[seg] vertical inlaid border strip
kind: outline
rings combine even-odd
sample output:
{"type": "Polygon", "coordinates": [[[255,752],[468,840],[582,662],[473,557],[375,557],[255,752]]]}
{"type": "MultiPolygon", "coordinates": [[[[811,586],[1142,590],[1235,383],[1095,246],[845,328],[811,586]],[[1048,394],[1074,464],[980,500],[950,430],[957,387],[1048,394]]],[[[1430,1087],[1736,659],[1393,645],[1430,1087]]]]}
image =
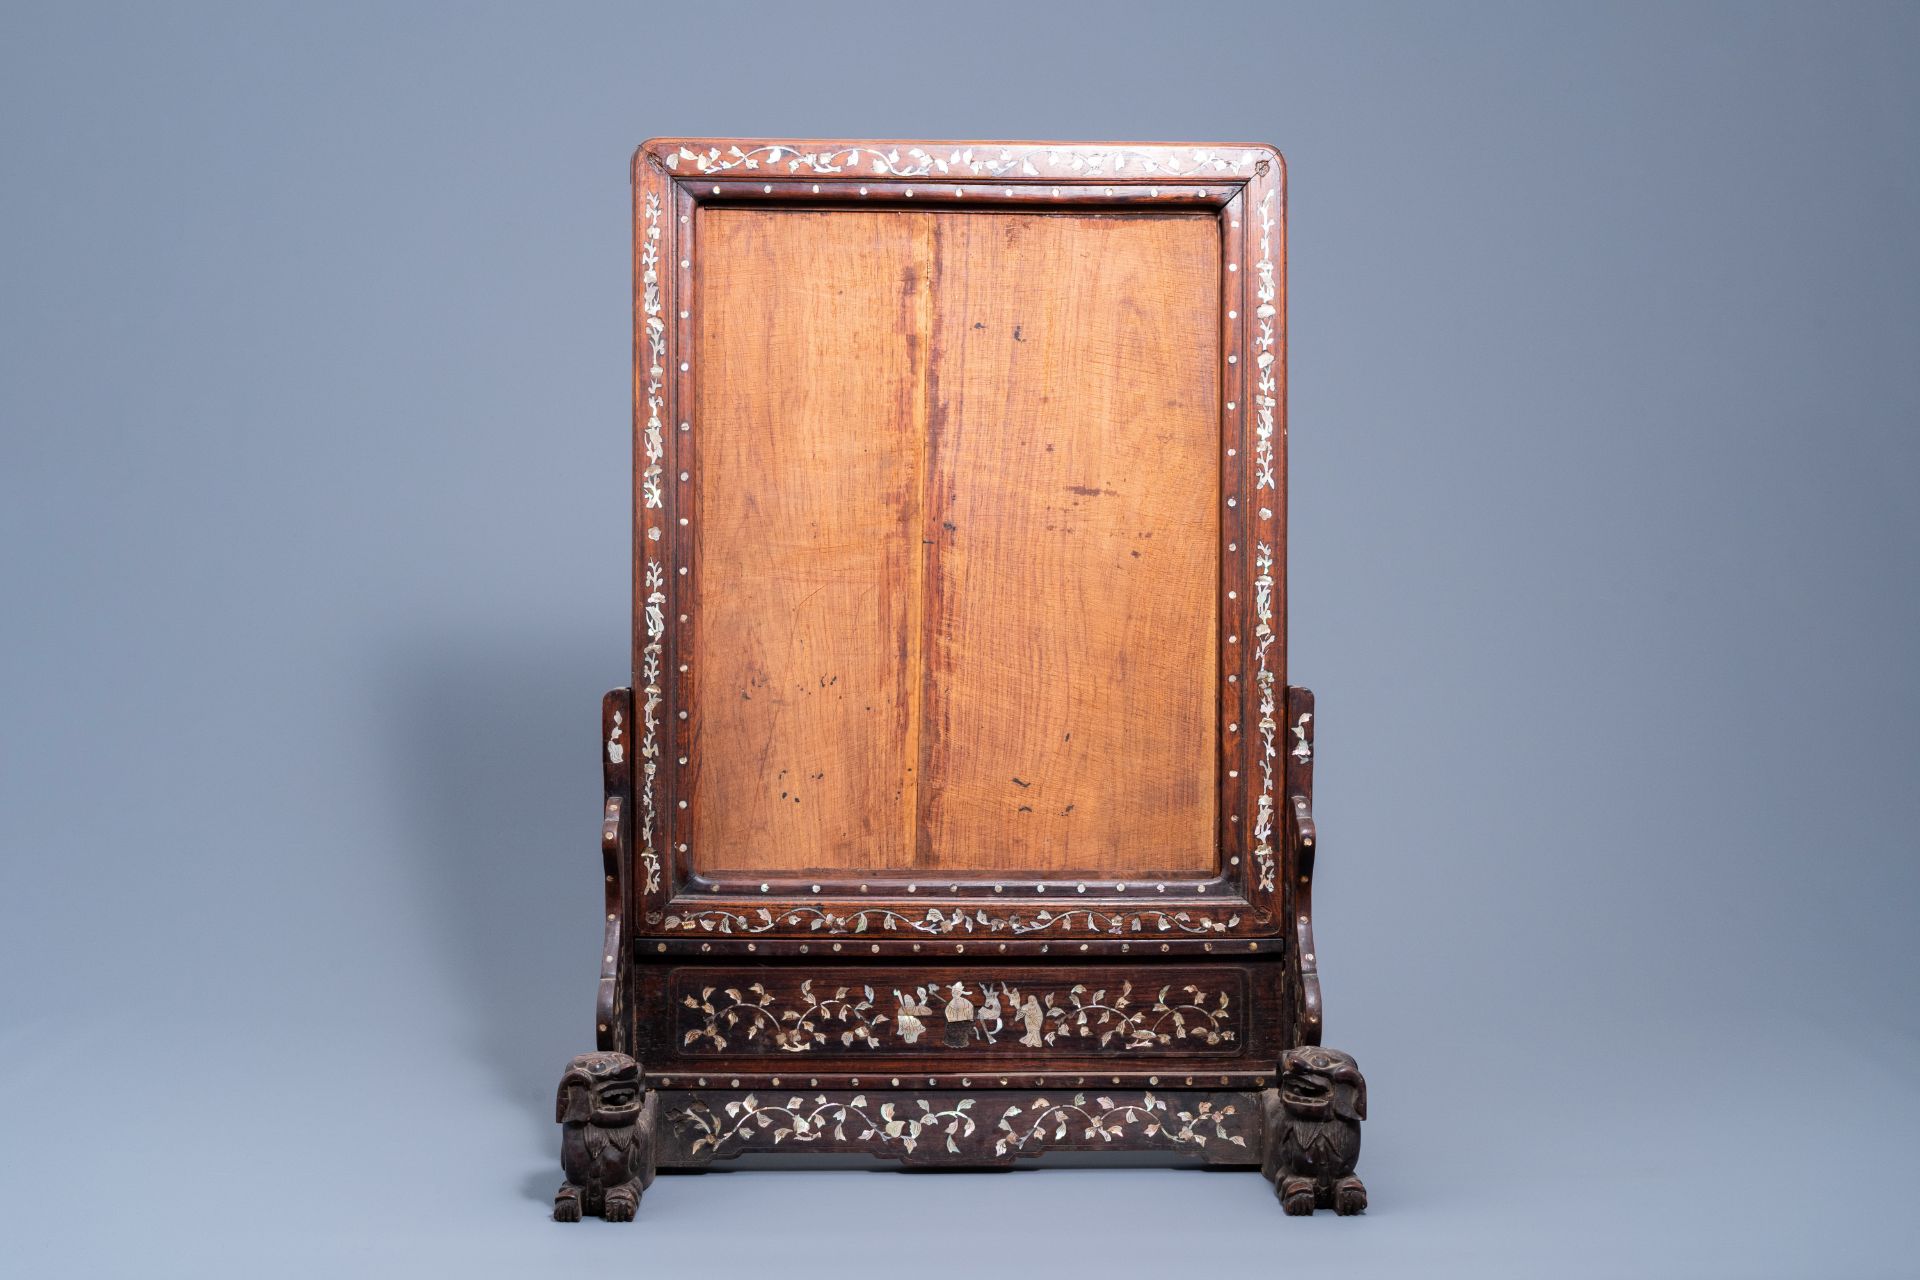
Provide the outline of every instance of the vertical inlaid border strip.
{"type": "Polygon", "coordinates": [[[1245,191],[1236,183],[1233,193],[1219,211],[1219,297],[1221,341],[1217,356],[1220,377],[1219,484],[1219,579],[1216,589],[1219,628],[1217,682],[1219,749],[1217,840],[1221,874],[1252,902],[1251,844],[1242,814],[1250,780],[1245,759],[1244,689],[1249,673],[1245,635],[1246,602],[1240,585],[1246,577],[1246,512],[1239,496],[1246,492],[1243,454],[1247,443],[1243,366],[1238,354],[1246,348],[1241,261],[1246,237],[1241,227],[1245,191]]]}
{"type": "Polygon", "coordinates": [[[695,631],[699,615],[694,603],[698,594],[698,448],[695,437],[700,406],[697,394],[700,354],[692,337],[696,302],[697,244],[696,199],[685,183],[670,182],[675,252],[672,268],[670,331],[675,335],[669,366],[671,398],[668,494],[669,589],[674,603],[669,616],[668,648],[672,759],[665,771],[671,782],[667,812],[670,846],[666,854],[680,884],[693,875],[693,801],[697,731],[693,665],[698,659],[695,631]]]}
{"type": "Polygon", "coordinates": [[[1279,768],[1279,701],[1284,684],[1284,623],[1276,619],[1276,602],[1284,599],[1284,531],[1283,386],[1281,296],[1283,194],[1276,162],[1262,161],[1246,194],[1249,245],[1256,254],[1251,281],[1247,382],[1254,430],[1249,515],[1253,543],[1253,649],[1255,692],[1258,710],[1256,760],[1260,781],[1253,819],[1254,856],[1260,892],[1271,895],[1276,888],[1276,788],[1279,768]]]}
{"type": "Polygon", "coordinates": [[[1317,833],[1312,816],[1314,715],[1315,699],[1310,690],[1290,686],[1287,690],[1286,716],[1294,743],[1285,760],[1289,864],[1286,900],[1294,939],[1289,968],[1298,981],[1295,996],[1295,1041],[1306,1046],[1322,1043],[1322,1001],[1312,920],[1313,873],[1317,852],[1317,833]]]}
{"type": "Polygon", "coordinates": [[[642,866],[641,893],[651,898],[662,889],[658,812],[659,788],[661,669],[664,637],[662,547],[663,530],[661,477],[664,448],[662,433],[667,353],[662,270],[666,233],[663,223],[663,182],[651,171],[636,193],[640,207],[637,252],[641,304],[636,337],[636,453],[645,465],[637,469],[636,587],[646,628],[635,661],[639,767],[635,780],[638,803],[638,853],[642,866]]]}
{"type": "Polygon", "coordinates": [[[1274,323],[1273,399],[1276,429],[1273,461],[1277,479],[1271,490],[1272,525],[1277,540],[1275,598],[1279,619],[1276,625],[1276,678],[1283,689],[1289,680],[1288,641],[1286,626],[1288,603],[1288,500],[1287,353],[1286,272],[1287,254],[1286,181],[1285,160],[1276,151],[1272,153],[1270,173],[1263,175],[1273,194],[1275,216],[1273,254],[1276,293],[1274,323]]]}

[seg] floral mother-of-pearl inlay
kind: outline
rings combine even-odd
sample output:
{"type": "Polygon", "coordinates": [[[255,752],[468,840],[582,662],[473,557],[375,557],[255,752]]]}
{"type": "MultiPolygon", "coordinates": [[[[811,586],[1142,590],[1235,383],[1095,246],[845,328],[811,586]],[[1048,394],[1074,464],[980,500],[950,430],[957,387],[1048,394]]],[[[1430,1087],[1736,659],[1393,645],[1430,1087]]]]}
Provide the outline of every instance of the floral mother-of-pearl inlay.
{"type": "Polygon", "coordinates": [[[1041,909],[1030,917],[1019,914],[1000,915],[976,908],[929,909],[921,918],[884,908],[867,908],[844,914],[813,906],[795,906],[772,910],[762,906],[750,914],[721,908],[700,909],[666,916],[662,924],[668,930],[755,934],[767,932],[782,924],[832,934],[860,934],[876,928],[885,931],[907,930],[935,936],[962,932],[1033,934],[1058,928],[1071,930],[1076,919],[1084,919],[1083,929],[1116,937],[1128,932],[1182,932],[1195,935],[1225,932],[1241,923],[1237,913],[1222,921],[1184,911],[1151,910],[1127,913],[1081,907],[1056,913],[1041,909]]]}
{"type": "Polygon", "coordinates": [[[1256,380],[1254,402],[1256,410],[1255,475],[1256,489],[1277,489],[1275,440],[1278,381],[1275,371],[1278,328],[1278,297],[1276,271],[1273,255],[1273,234],[1276,224],[1273,208],[1274,192],[1268,191],[1260,201],[1261,255],[1256,265],[1256,330],[1254,335],[1256,380]]]}
{"type": "Polygon", "coordinates": [[[1257,544],[1255,561],[1256,681],[1258,687],[1261,784],[1254,823],[1254,854],[1261,890],[1270,891],[1274,889],[1275,863],[1273,843],[1275,765],[1277,747],[1275,676],[1269,664],[1268,653],[1276,638],[1273,628],[1273,553],[1269,543],[1262,541],[1257,544]]]}
{"type": "Polygon", "coordinates": [[[920,147],[855,146],[813,151],[792,144],[776,143],[745,148],[735,145],[698,151],[682,146],[663,157],[667,169],[710,175],[736,170],[757,171],[784,167],[787,172],[816,174],[869,173],[877,176],[922,177],[954,174],[996,178],[1043,176],[1035,160],[1044,160],[1050,175],[1177,177],[1246,174],[1253,168],[1253,157],[1190,148],[1158,156],[1130,150],[1086,151],[1052,148],[1004,148],[958,147],[942,155],[920,147]]]}
{"type": "Polygon", "coordinates": [[[685,1031],[682,1042],[684,1048],[705,1042],[718,1052],[728,1049],[730,1033],[750,1042],[764,1035],[770,1043],[787,1052],[806,1052],[836,1036],[844,1048],[858,1044],[879,1048],[878,1028],[890,1019],[875,1010],[875,993],[870,985],[856,990],[846,985],[836,986],[831,995],[815,992],[812,978],[803,981],[798,992],[804,1006],[782,1010],[762,983],[754,983],[744,989],[704,987],[697,998],[688,993],[681,1003],[704,1016],[703,1025],[685,1031]]]}
{"type": "Polygon", "coordinates": [[[1173,1101],[1151,1092],[1120,1097],[1079,1093],[1056,1101],[1042,1095],[1005,1102],[995,1123],[982,1133],[979,1098],[946,1094],[913,1095],[871,1103],[864,1092],[837,1101],[824,1094],[790,1096],[783,1102],[763,1101],[752,1093],[714,1105],[698,1094],[666,1112],[672,1129],[689,1136],[688,1156],[736,1154],[749,1149],[772,1149],[786,1142],[819,1143],[832,1150],[910,1154],[923,1144],[939,1143],[946,1154],[999,1158],[1033,1155],[1059,1144],[1083,1147],[1129,1140],[1154,1140],[1199,1152],[1214,1143],[1249,1150],[1248,1133],[1256,1132],[1253,1115],[1236,1102],[1176,1094],[1173,1101]]]}
{"type": "Polygon", "coordinates": [[[1200,1099],[1191,1110],[1171,1111],[1165,1099],[1145,1092],[1140,1103],[1117,1103],[1111,1097],[1076,1094],[1070,1102],[1051,1103],[1044,1097],[1034,1099],[1030,1110],[1015,1104],[1007,1107],[996,1127],[1004,1135],[995,1141],[995,1155],[1015,1154],[1028,1146],[1063,1140],[1072,1134],[1088,1141],[1108,1142],[1135,1135],[1151,1137],[1161,1133],[1174,1145],[1202,1145],[1212,1138],[1243,1147],[1248,1145],[1244,1134],[1228,1132],[1229,1122],[1239,1110],[1233,1103],[1215,1107],[1210,1100],[1200,1099]]]}
{"type": "MultiPolygon", "coordinates": [[[[937,179],[1048,180],[1181,180],[1168,188],[1129,186],[1128,196],[1192,193],[1185,183],[1212,177],[1239,182],[1269,170],[1261,149],[1180,147],[1145,150],[1123,147],[858,145],[828,146],[772,143],[661,149],[654,158],[680,178],[738,173],[937,179]]],[[[641,653],[639,854],[647,894],[660,892],[664,871],[658,795],[667,575],[661,560],[666,470],[664,464],[667,357],[666,285],[659,266],[665,231],[661,195],[650,190],[643,197],[639,260],[646,366],[641,499],[645,519],[643,580],[646,641],[641,653]]],[[[667,930],[758,934],[783,924],[834,935],[903,930],[934,936],[979,932],[1024,936],[1052,932],[1221,934],[1239,925],[1238,915],[1224,921],[1181,911],[1116,912],[1091,909],[1000,915],[978,910],[928,910],[923,917],[875,907],[842,914],[813,906],[771,912],[700,908],[664,917],[667,930]]],[[[1247,358],[1253,414],[1253,489],[1277,490],[1280,316],[1276,248],[1278,189],[1263,191],[1256,210],[1259,251],[1249,283],[1254,293],[1247,358]]],[[[1260,785],[1252,829],[1252,862],[1258,889],[1273,892],[1277,873],[1274,830],[1278,738],[1276,679],[1269,652],[1275,643],[1273,509],[1256,499],[1247,515],[1257,522],[1254,591],[1255,682],[1259,699],[1260,785]]],[[[617,765],[628,752],[617,725],[607,743],[608,758],[617,765]]],[[[1291,755],[1305,762],[1313,749],[1298,725],[1291,755]]]]}
{"type": "Polygon", "coordinates": [[[962,1098],[951,1108],[937,1110],[926,1098],[916,1098],[917,1109],[904,1109],[899,1101],[882,1102],[874,1115],[864,1094],[857,1094],[847,1102],[830,1102],[825,1095],[816,1095],[810,1105],[804,1097],[790,1097],[784,1105],[762,1103],[752,1094],[726,1103],[720,1115],[698,1099],[668,1114],[670,1123],[697,1131],[689,1153],[719,1148],[730,1140],[766,1136],[775,1147],[790,1137],[797,1142],[813,1142],[829,1135],[838,1142],[865,1142],[912,1152],[921,1141],[944,1135],[946,1151],[959,1154],[957,1138],[971,1136],[977,1127],[971,1114],[976,1099],[962,1098]]]}
{"type": "Polygon", "coordinates": [[[1312,747],[1308,727],[1312,717],[1312,713],[1303,713],[1297,718],[1297,722],[1291,729],[1297,740],[1291,754],[1303,764],[1312,759],[1312,747]]]}
{"type": "MultiPolygon", "coordinates": [[[[1276,676],[1269,663],[1269,651],[1278,638],[1274,630],[1274,552],[1263,527],[1256,543],[1254,591],[1256,678],[1260,717],[1259,723],[1261,784],[1254,821],[1254,858],[1260,890],[1270,892],[1275,888],[1276,863],[1273,844],[1276,743],[1276,676]]],[[[1275,432],[1278,398],[1277,355],[1278,288],[1274,255],[1275,193],[1269,189],[1259,202],[1260,256],[1255,268],[1255,384],[1253,398],[1256,411],[1254,465],[1255,490],[1277,489],[1275,432]]],[[[1263,505],[1258,513],[1263,526],[1271,520],[1271,509],[1263,505]]]]}
{"type": "MultiPolygon", "coordinates": [[[[647,635],[641,662],[642,690],[640,756],[643,772],[638,784],[641,812],[639,852],[645,875],[644,892],[656,893],[661,885],[662,862],[657,844],[655,787],[659,759],[658,722],[665,627],[665,576],[653,527],[644,544],[644,613],[647,635]]],[[[661,411],[663,406],[666,346],[664,312],[658,266],[662,231],[660,198],[650,191],[644,198],[641,252],[642,298],[649,363],[646,387],[648,418],[641,443],[648,463],[642,477],[643,512],[651,526],[652,512],[663,508],[661,480],[664,451],[661,411]]]]}
{"type": "Polygon", "coordinates": [[[1112,991],[1076,984],[1064,993],[988,981],[936,983],[892,991],[893,1013],[881,1012],[872,985],[835,984],[810,978],[802,982],[789,1008],[762,983],[722,988],[710,985],[679,1000],[698,1022],[681,1033],[681,1048],[740,1052],[759,1042],[793,1054],[838,1046],[879,1051],[913,1045],[965,1049],[977,1041],[1036,1049],[1092,1047],[1149,1050],[1193,1042],[1216,1046],[1237,1040],[1229,992],[1210,993],[1193,984],[1162,986],[1152,1000],[1136,999],[1131,980],[1112,991]],[[937,1010],[944,1019],[944,1038],[930,1033],[937,1010]]]}
{"type": "Polygon", "coordinates": [[[1076,1041],[1095,1040],[1101,1048],[1151,1049],[1191,1038],[1213,1046],[1235,1040],[1228,992],[1211,995],[1192,983],[1177,989],[1165,984],[1151,1003],[1135,1000],[1131,981],[1124,981],[1116,993],[1076,984],[1062,997],[1051,991],[1023,991],[1007,983],[980,982],[970,991],[964,982],[916,987],[908,995],[894,989],[900,1038],[912,1045],[925,1031],[919,1019],[928,1015],[946,990],[947,1045],[963,1048],[975,1039],[997,1044],[1003,1034],[1029,1048],[1076,1047],[1076,1041]]]}

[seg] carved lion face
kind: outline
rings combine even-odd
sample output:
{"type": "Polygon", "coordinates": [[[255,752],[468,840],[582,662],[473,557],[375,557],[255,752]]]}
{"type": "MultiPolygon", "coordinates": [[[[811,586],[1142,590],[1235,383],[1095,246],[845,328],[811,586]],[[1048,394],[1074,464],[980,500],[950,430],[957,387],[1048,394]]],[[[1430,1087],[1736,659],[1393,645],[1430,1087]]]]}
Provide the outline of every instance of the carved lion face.
{"type": "Polygon", "coordinates": [[[1281,1058],[1281,1099],[1289,1113],[1303,1119],[1324,1119],[1334,1116],[1346,1120],[1364,1120],[1366,1113],[1365,1083],[1353,1058],[1341,1051],[1310,1046],[1286,1051],[1281,1058]]]}
{"type": "Polygon", "coordinates": [[[638,1116],[641,1093],[638,1064],[629,1056],[616,1053],[594,1053],[575,1057],[564,1074],[558,1092],[556,1108],[557,1121],[564,1124],[595,1124],[607,1127],[619,1127],[634,1123],[638,1116]]]}

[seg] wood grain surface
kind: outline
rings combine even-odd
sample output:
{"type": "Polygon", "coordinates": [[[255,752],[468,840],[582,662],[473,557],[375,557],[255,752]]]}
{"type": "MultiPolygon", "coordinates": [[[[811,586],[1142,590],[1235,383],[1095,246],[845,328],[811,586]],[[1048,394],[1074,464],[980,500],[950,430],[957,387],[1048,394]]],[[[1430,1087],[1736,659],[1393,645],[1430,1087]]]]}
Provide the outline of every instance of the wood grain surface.
{"type": "Polygon", "coordinates": [[[693,563],[703,636],[694,677],[694,867],[706,873],[835,871],[904,878],[917,873],[1135,876],[1207,873],[1214,869],[1219,508],[1220,229],[1204,212],[1125,214],[713,207],[698,211],[699,270],[694,289],[699,435],[690,476],[700,517],[693,563]]]}
{"type": "Polygon", "coordinates": [[[923,484],[927,218],[883,212],[788,212],[719,208],[701,214],[702,267],[695,298],[702,371],[698,379],[699,594],[705,643],[695,673],[697,787],[704,793],[693,841],[697,866],[763,870],[899,866],[915,761],[912,709],[917,638],[920,488],[923,484]]]}
{"type": "Polygon", "coordinates": [[[1127,876],[1200,872],[1213,866],[1213,727],[1217,509],[1219,239],[1214,219],[1198,216],[1004,215],[943,218],[935,265],[933,458],[926,537],[940,552],[929,607],[918,867],[1127,876]]]}

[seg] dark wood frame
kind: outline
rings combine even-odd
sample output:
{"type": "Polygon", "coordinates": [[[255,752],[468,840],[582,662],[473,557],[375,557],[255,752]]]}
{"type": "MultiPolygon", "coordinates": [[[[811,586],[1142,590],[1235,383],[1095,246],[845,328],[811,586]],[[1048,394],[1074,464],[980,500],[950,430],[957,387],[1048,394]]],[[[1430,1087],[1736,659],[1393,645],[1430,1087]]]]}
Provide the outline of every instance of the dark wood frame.
{"type": "MultiPolygon", "coordinates": [[[[697,1162],[718,1152],[697,1123],[757,1089],[821,1091],[816,1109],[846,1107],[862,1089],[930,1099],[954,1089],[1162,1090],[1158,1103],[1114,1103],[1119,1110],[1166,1105],[1179,1089],[1236,1121],[1188,1154],[1258,1163],[1286,1049],[1320,1044],[1320,1001],[1310,908],[1316,842],[1312,814],[1312,694],[1286,685],[1285,165],[1269,146],[655,139],[635,154],[634,685],[603,700],[605,942],[596,1019],[599,1047],[645,1063],[640,1078],[683,1123],[662,1125],[653,1163],[697,1162]],[[691,678],[698,657],[698,423],[692,420],[691,363],[696,360],[688,305],[700,261],[695,210],[707,204],[1209,210],[1220,220],[1222,313],[1218,752],[1219,874],[1203,880],[1088,883],[975,879],[921,884],[879,878],[708,879],[686,857],[697,803],[691,678]],[[1232,1053],[1186,1051],[1163,1057],[1103,1055],[1097,1048],[1023,1057],[976,1041],[944,1058],[892,1052],[849,1060],[822,1052],[804,1063],[684,1052],[700,1033],[674,1010],[711,1004],[697,989],[725,990],[739,1006],[739,983],[791,995],[800,977],[878,968],[908,981],[981,973],[1046,978],[1049,994],[1158,966],[1239,975],[1232,1053]]],[[[957,1131],[945,1143],[875,1154],[968,1162],[1013,1158],[957,1131]]]]}

